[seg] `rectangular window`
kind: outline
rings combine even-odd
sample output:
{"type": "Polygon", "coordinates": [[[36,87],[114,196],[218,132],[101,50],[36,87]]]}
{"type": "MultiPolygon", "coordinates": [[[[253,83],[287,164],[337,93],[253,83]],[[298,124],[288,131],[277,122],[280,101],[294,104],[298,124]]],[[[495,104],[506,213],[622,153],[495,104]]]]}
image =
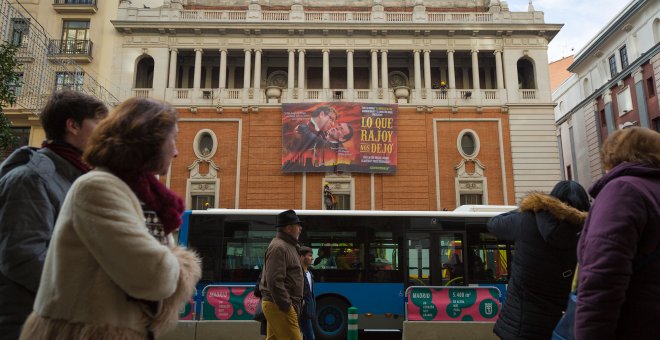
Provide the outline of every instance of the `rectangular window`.
{"type": "Polygon", "coordinates": [[[660,132],[660,118],[655,118],[652,125],[655,131],[660,132]]]}
{"type": "Polygon", "coordinates": [[[20,46],[25,44],[25,40],[27,36],[29,29],[29,20],[22,18],[13,18],[12,21],[12,30],[11,41],[12,45],[16,46],[20,46]]]}
{"type": "Polygon", "coordinates": [[[84,73],[72,72],[56,72],[56,79],[55,90],[70,90],[81,91],[82,89],[83,81],[84,77],[84,73]]]}
{"type": "Polygon", "coordinates": [[[600,122],[602,127],[605,127],[607,124],[605,115],[605,111],[603,110],[602,109],[599,113],[600,122]]]}
{"type": "Polygon", "coordinates": [[[196,210],[205,210],[211,208],[215,208],[214,204],[215,200],[215,196],[211,195],[192,195],[191,200],[192,198],[191,209],[196,210]]]}
{"type": "Polygon", "coordinates": [[[567,165],[566,168],[566,176],[567,180],[572,180],[573,178],[571,165],[567,165]]]}
{"type": "Polygon", "coordinates": [[[624,69],[629,65],[627,53],[627,47],[624,45],[619,51],[621,63],[622,65],[622,69],[624,69]]]}
{"type": "Polygon", "coordinates": [[[69,54],[84,54],[89,53],[88,43],[89,41],[89,31],[90,23],[89,21],[69,20],[65,20],[63,23],[61,49],[60,53],[69,54]]]}
{"type": "Polygon", "coordinates": [[[613,55],[608,58],[609,63],[610,71],[612,79],[617,73],[617,67],[615,55],[613,55]]]}
{"type": "Polygon", "coordinates": [[[655,87],[653,79],[653,77],[649,77],[646,81],[648,96],[650,98],[654,96],[655,96],[655,87]]]}
{"type": "Polygon", "coordinates": [[[353,192],[352,183],[348,178],[325,178],[323,182],[326,183],[323,187],[323,202],[322,206],[323,210],[352,210],[351,193],[353,192]]]}
{"type": "Polygon", "coordinates": [[[460,197],[460,205],[479,205],[483,204],[483,195],[481,194],[461,194],[460,197]]]}
{"type": "Polygon", "coordinates": [[[22,72],[18,72],[17,74],[16,72],[17,79],[16,77],[16,82],[11,81],[7,83],[7,86],[10,92],[12,92],[15,97],[19,97],[22,93],[22,89],[23,81],[24,76],[22,72]]]}

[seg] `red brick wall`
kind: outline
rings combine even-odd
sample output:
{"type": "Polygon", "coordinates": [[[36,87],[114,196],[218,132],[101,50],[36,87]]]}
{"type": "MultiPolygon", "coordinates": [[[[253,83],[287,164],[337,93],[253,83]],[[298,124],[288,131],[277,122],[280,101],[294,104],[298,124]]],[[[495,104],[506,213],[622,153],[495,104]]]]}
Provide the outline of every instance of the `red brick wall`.
{"type": "MultiPolygon", "coordinates": [[[[496,108],[477,113],[474,109],[461,109],[459,113],[451,113],[450,108],[436,108],[433,113],[418,112],[413,108],[400,108],[398,122],[398,171],[392,175],[375,174],[374,178],[375,188],[375,210],[436,210],[434,137],[433,118],[445,119],[437,122],[441,206],[450,210],[455,209],[455,167],[462,159],[456,147],[456,142],[459,132],[466,128],[474,130],[480,139],[480,151],[477,157],[486,168],[484,173],[487,178],[489,204],[503,204],[502,179],[500,148],[504,149],[508,196],[514,197],[509,139],[508,116],[496,108]],[[501,119],[504,146],[499,144],[498,121],[483,121],[483,119],[501,119]]],[[[262,109],[257,113],[244,113],[239,110],[226,109],[221,115],[214,110],[201,108],[194,114],[186,110],[180,111],[182,118],[242,118],[241,170],[239,208],[302,208],[302,174],[286,174],[281,171],[281,110],[276,108],[262,109]]],[[[188,168],[195,160],[192,144],[197,131],[205,128],[214,130],[219,144],[216,154],[211,158],[219,168],[220,188],[220,201],[218,207],[234,208],[236,177],[238,122],[198,121],[180,121],[178,142],[179,155],[172,163],[171,188],[184,197],[186,193],[186,181],[189,173],[188,168]]],[[[354,173],[355,187],[355,208],[361,210],[371,210],[371,175],[354,173]]],[[[321,190],[324,173],[307,173],[306,178],[306,209],[321,209],[321,190]]]]}

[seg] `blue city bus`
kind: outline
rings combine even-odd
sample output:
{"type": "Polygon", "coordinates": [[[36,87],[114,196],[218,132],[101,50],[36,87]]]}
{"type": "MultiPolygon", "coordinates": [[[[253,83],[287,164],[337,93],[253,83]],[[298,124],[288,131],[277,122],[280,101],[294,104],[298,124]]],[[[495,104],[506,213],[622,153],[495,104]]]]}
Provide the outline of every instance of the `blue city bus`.
{"type": "MultiPolygon", "coordinates": [[[[505,294],[512,253],[512,245],[498,240],[486,230],[486,224],[492,216],[517,208],[513,206],[463,206],[453,211],[388,211],[296,210],[304,224],[299,243],[312,247],[315,260],[311,270],[315,278],[315,294],[317,301],[316,333],[319,339],[345,339],[347,329],[347,308],[353,306],[358,308],[359,329],[366,331],[402,331],[405,312],[404,292],[408,286],[448,286],[475,285],[496,286],[505,294]]],[[[201,293],[207,285],[254,285],[264,264],[264,253],[275,233],[276,215],[283,210],[225,209],[186,211],[179,235],[179,243],[197,251],[203,259],[202,278],[196,290],[201,293]]]]}

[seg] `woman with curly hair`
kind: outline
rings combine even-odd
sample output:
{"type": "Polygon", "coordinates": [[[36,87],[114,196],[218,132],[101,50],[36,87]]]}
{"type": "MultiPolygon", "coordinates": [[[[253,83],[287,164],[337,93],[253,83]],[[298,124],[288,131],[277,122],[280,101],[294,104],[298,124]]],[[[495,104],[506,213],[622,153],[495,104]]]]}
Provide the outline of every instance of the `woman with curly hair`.
{"type": "Polygon", "coordinates": [[[602,148],[603,163],[607,173],[592,185],[589,192],[595,199],[577,248],[580,267],[578,277],[578,289],[575,316],[575,339],[658,339],[660,332],[660,234],[660,134],[647,128],[633,127],[617,131],[609,135],[602,148]]]}
{"type": "Polygon", "coordinates": [[[179,227],[184,206],[182,200],[157,180],[156,175],[166,175],[171,161],[178,153],[175,144],[177,132],[177,111],[170,105],[160,101],[141,98],[131,98],[122,103],[105,119],[99,123],[83,156],[85,161],[95,169],[77,179],[68,193],[55,226],[33,311],[24,326],[20,339],[128,339],[152,339],[176,324],[179,308],[189,299],[200,276],[200,263],[196,254],[175,246],[171,234],[179,227]]]}

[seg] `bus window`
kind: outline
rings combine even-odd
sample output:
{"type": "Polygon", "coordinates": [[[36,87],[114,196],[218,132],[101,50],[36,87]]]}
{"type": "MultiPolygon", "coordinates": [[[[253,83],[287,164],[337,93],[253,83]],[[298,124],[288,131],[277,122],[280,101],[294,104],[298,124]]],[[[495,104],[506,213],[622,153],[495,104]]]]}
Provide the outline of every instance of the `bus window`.
{"type": "Polygon", "coordinates": [[[480,244],[471,244],[468,254],[470,260],[468,264],[468,268],[471,282],[477,283],[496,282],[507,282],[508,278],[508,260],[507,245],[503,243],[498,242],[492,235],[483,233],[480,236],[480,244]]]}
{"type": "Polygon", "coordinates": [[[453,233],[451,234],[443,234],[439,237],[441,262],[442,266],[442,285],[464,285],[464,269],[462,245],[462,233],[453,233]]]}
{"type": "Polygon", "coordinates": [[[274,230],[255,230],[252,228],[248,228],[232,226],[232,223],[226,223],[225,227],[223,263],[223,281],[232,282],[250,282],[256,281],[260,271],[263,267],[264,261],[264,254],[274,234],[274,230]]]}
{"type": "Polygon", "coordinates": [[[399,254],[399,246],[395,239],[392,232],[374,232],[373,237],[369,245],[369,253],[367,259],[368,264],[369,282],[396,282],[401,281],[401,275],[398,258],[399,254]]]}
{"type": "Polygon", "coordinates": [[[364,244],[358,241],[357,232],[341,231],[308,231],[307,236],[314,258],[311,268],[318,282],[362,281],[362,274],[364,250],[364,244]]]}

